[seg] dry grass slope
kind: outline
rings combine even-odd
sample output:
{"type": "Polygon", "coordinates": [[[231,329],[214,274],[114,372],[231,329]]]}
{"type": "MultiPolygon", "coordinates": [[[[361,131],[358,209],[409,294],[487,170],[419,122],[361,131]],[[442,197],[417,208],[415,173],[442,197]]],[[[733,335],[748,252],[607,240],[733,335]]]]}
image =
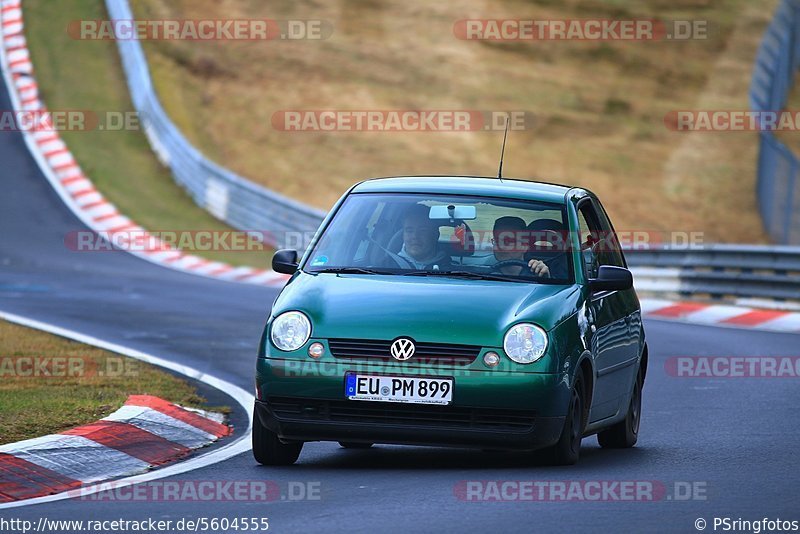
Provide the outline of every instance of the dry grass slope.
{"type": "Polygon", "coordinates": [[[708,241],[764,241],[754,197],[756,135],[745,133],[675,133],[664,127],[663,117],[671,110],[704,108],[746,109],[751,66],[756,46],[778,0],[611,0],[518,0],[438,2],[406,1],[263,2],[255,0],[139,0],[133,5],[138,18],[225,18],[322,19],[334,26],[332,37],[322,41],[216,42],[159,41],[145,43],[159,92],[169,113],[192,140],[213,159],[262,184],[322,208],[328,208],[347,186],[367,176],[406,174],[494,174],[500,139],[493,133],[291,133],[274,130],[270,120],[275,111],[295,109],[445,109],[526,110],[537,116],[533,129],[511,134],[506,161],[506,175],[587,186],[601,196],[620,229],[705,231],[708,241]],[[710,19],[710,39],[679,42],[480,42],[455,39],[452,24],[462,18],[593,18],[710,19]]]}

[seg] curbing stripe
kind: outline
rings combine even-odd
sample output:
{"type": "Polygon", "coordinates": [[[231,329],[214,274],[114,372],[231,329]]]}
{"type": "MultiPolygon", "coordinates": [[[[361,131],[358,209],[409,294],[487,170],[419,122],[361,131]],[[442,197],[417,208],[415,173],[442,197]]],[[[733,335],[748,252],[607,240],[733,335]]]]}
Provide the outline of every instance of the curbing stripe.
{"type": "Polygon", "coordinates": [[[690,302],[680,302],[678,303],[672,303],[665,307],[651,311],[649,315],[661,316],[665,317],[678,318],[685,316],[692,313],[706,309],[708,305],[690,302]]]}
{"type": "Polygon", "coordinates": [[[123,421],[155,435],[190,448],[197,448],[214,439],[215,436],[195,427],[157,411],[142,407],[130,406],[125,406],[104,420],[115,421],[123,421]]]}
{"type": "Polygon", "coordinates": [[[231,433],[231,427],[212,420],[199,414],[182,408],[174,404],[154,396],[144,395],[131,395],[125,405],[150,408],[194,427],[202,430],[218,438],[225,436],[231,433]]]}
{"type": "Polygon", "coordinates": [[[86,483],[104,480],[120,476],[124,476],[145,471],[149,467],[147,463],[81,436],[70,436],[59,433],[11,444],[4,445],[2,451],[23,459],[56,472],[66,477],[86,483]]]}
{"type": "Polygon", "coordinates": [[[727,324],[732,324],[746,326],[757,326],[770,321],[786,316],[789,313],[785,312],[772,310],[753,310],[724,320],[722,323],[727,324]]]}
{"type": "Polygon", "coordinates": [[[145,472],[150,469],[185,457],[194,449],[207,445],[221,437],[231,434],[231,428],[215,420],[216,414],[200,411],[190,411],[159,398],[147,395],[136,395],[129,398],[124,407],[102,420],[60,433],[3,445],[0,449],[0,503],[64,492],[77,486],[145,472]],[[170,439],[135,424],[132,419],[142,418],[150,412],[170,427],[170,439]]]}
{"type": "Polygon", "coordinates": [[[182,457],[190,453],[192,449],[165,439],[127,423],[107,420],[103,420],[95,423],[76,428],[62,433],[68,435],[79,435],[98,443],[134,457],[151,465],[157,466],[182,457]]]}
{"type": "Polygon", "coordinates": [[[0,453],[0,503],[4,503],[47,495],[53,492],[62,492],[78,488],[82,482],[67,477],[38,465],[5,453],[0,453]]]}
{"type": "Polygon", "coordinates": [[[739,306],[708,304],[693,302],[675,302],[658,299],[644,299],[640,301],[643,316],[663,320],[675,320],[692,324],[746,328],[777,332],[800,333],[800,312],[758,309],[739,306]]]}

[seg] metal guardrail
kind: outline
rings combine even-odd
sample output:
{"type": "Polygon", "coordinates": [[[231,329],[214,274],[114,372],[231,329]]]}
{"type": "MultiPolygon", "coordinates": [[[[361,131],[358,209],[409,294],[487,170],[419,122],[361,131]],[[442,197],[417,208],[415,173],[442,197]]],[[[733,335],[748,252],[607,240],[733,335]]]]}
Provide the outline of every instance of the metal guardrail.
{"type": "MultiPolygon", "coordinates": [[[[324,216],[323,212],[258,185],[207,159],[186,139],[164,111],[156,94],[142,47],[137,39],[116,40],[134,107],[138,113],[140,121],[153,149],[163,164],[170,168],[175,179],[192,197],[197,204],[209,211],[212,215],[238,229],[257,232],[273,245],[280,247],[289,239],[297,241],[297,237],[287,238],[287,233],[296,234],[313,232],[318,228],[324,216]]],[[[134,18],[128,0],[105,0],[109,16],[112,20],[130,20],[134,18]]]]}
{"type": "MultiPolygon", "coordinates": [[[[800,185],[797,180],[800,169],[800,160],[787,146],[778,140],[773,131],[761,131],[757,175],[757,193],[760,213],[768,234],[776,243],[800,245],[800,185]]],[[[800,0],[782,0],[778,9],[762,40],[756,59],[750,91],[750,104],[752,109],[759,112],[780,111],[785,107],[793,84],[794,77],[800,65],[800,0]]]]}
{"type": "Polygon", "coordinates": [[[634,273],[637,290],[648,293],[671,293],[694,297],[705,295],[711,298],[732,300],[745,299],[759,299],[771,307],[800,307],[800,247],[778,246],[708,245],[698,250],[658,248],[625,251],[626,258],[634,273]]]}

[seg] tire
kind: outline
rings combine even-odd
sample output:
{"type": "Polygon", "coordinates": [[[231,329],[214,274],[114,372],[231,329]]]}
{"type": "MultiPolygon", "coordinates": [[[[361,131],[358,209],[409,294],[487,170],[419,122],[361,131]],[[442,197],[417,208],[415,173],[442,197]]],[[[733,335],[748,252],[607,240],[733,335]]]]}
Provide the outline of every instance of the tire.
{"type": "Polygon", "coordinates": [[[303,442],[284,443],[278,438],[277,434],[265,427],[261,422],[258,415],[254,414],[253,422],[252,441],[252,449],[255,460],[262,465],[273,466],[284,466],[294,464],[298,458],[303,446],[303,442]]]}
{"type": "Polygon", "coordinates": [[[374,443],[364,443],[354,442],[340,441],[339,444],[342,448],[349,449],[367,449],[372,447],[374,443]]]}
{"type": "Polygon", "coordinates": [[[614,449],[623,448],[629,448],[634,446],[638,439],[638,434],[641,417],[641,411],[642,391],[643,381],[640,369],[637,375],[627,413],[623,420],[605,430],[598,433],[598,441],[601,447],[614,449]]]}
{"type": "Polygon", "coordinates": [[[584,392],[582,376],[576,380],[572,390],[569,408],[559,440],[555,445],[545,450],[545,459],[549,465],[574,465],[579,460],[580,446],[585,425],[584,408],[584,392]]]}

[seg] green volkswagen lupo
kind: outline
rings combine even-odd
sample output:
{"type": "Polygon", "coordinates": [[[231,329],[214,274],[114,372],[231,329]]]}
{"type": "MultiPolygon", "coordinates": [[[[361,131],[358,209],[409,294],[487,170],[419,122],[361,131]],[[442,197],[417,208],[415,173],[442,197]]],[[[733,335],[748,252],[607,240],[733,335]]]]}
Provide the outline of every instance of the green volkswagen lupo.
{"type": "Polygon", "coordinates": [[[647,352],[638,299],[609,218],[596,197],[585,189],[508,179],[465,177],[405,177],[368,180],[355,185],[335,205],[300,261],[294,249],[276,252],[272,268],[291,276],[273,306],[261,340],[257,362],[253,450],[257,462],[269,465],[294,464],[305,441],[336,441],[346,448],[364,448],[381,443],[529,450],[555,464],[575,464],[583,437],[596,433],[602,447],[629,448],[637,442],[647,352]]]}

